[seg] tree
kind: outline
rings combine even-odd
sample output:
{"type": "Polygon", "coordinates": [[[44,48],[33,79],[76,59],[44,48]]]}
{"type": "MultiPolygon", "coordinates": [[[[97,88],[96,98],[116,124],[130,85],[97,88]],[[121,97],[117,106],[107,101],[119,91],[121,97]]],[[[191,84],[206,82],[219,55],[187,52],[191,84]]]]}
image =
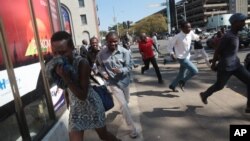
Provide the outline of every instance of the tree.
{"type": "Polygon", "coordinates": [[[164,15],[160,14],[154,14],[156,15],[152,15],[146,18],[141,21],[140,21],[134,25],[132,30],[134,30],[137,35],[138,35],[143,32],[148,33],[146,34],[150,35],[154,32],[161,33],[161,32],[165,32],[167,31],[167,27],[166,18],[164,15]]]}

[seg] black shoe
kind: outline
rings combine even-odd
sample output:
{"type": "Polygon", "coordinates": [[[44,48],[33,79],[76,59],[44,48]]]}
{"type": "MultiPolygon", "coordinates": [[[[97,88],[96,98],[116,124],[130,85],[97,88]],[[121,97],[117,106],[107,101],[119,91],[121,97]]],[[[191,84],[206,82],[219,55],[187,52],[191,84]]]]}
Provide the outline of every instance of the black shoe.
{"type": "Polygon", "coordinates": [[[162,80],[158,80],[159,85],[160,84],[164,84],[164,81],[162,80]]]}
{"type": "Polygon", "coordinates": [[[165,64],[166,66],[167,61],[165,58],[163,61],[164,66],[165,64]]]}
{"type": "Polygon", "coordinates": [[[248,107],[245,109],[245,113],[250,113],[250,107],[248,107]]]}
{"type": "Polygon", "coordinates": [[[179,91],[175,89],[171,84],[169,87],[169,89],[170,89],[174,92],[179,92],[179,91]]]}
{"type": "MultiPolygon", "coordinates": [[[[204,104],[208,104],[207,99],[207,95],[206,97],[204,92],[201,92],[200,95],[201,100],[204,104]]],[[[250,110],[250,109],[249,108],[249,110],[250,110]]]]}
{"type": "Polygon", "coordinates": [[[182,91],[184,92],[184,88],[185,82],[181,80],[181,82],[180,80],[178,84],[182,91]]]}
{"type": "Polygon", "coordinates": [[[142,66],[141,69],[141,74],[144,74],[144,70],[142,66]]]}

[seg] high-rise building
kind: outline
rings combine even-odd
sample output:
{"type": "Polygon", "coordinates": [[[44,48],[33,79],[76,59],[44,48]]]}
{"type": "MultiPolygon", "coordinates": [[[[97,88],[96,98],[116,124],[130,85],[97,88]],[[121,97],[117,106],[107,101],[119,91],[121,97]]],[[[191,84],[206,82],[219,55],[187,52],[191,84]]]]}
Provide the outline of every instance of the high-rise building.
{"type": "MultiPolygon", "coordinates": [[[[185,19],[185,16],[187,21],[191,22],[192,26],[195,27],[206,27],[209,21],[208,19],[215,16],[218,16],[218,20],[217,23],[226,23],[219,20],[225,20],[224,18],[228,17],[229,16],[224,17],[224,15],[232,14],[238,12],[248,15],[250,14],[248,9],[249,5],[249,0],[182,0],[178,2],[177,2],[175,6],[176,7],[178,23],[179,23],[185,19]]],[[[219,26],[221,25],[216,25],[219,26]]]]}

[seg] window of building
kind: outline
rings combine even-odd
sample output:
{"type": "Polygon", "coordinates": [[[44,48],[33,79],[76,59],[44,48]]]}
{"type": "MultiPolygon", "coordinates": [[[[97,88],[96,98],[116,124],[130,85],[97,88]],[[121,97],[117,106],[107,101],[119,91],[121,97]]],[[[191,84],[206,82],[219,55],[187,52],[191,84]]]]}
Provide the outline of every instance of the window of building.
{"type": "Polygon", "coordinates": [[[79,4],[79,7],[84,7],[85,5],[84,0],[78,0],[79,4]]]}
{"type": "Polygon", "coordinates": [[[68,10],[64,7],[61,7],[62,18],[64,30],[69,33],[73,32],[71,30],[71,25],[72,27],[71,23],[70,18],[71,20],[70,16],[69,11],[66,11],[68,10]]]}
{"type": "Polygon", "coordinates": [[[86,25],[87,23],[87,19],[85,13],[84,15],[80,15],[81,19],[81,21],[82,25],[86,25]]]}

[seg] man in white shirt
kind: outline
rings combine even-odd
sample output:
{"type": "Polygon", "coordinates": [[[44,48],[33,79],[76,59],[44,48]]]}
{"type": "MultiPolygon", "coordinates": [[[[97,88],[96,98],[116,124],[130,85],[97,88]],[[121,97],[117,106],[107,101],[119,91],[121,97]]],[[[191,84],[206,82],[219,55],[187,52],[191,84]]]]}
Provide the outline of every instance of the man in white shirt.
{"type": "Polygon", "coordinates": [[[155,32],[153,32],[153,36],[152,37],[153,41],[156,46],[157,50],[154,51],[155,57],[156,58],[158,58],[159,53],[156,51],[159,50],[159,44],[157,38],[157,33],[155,32]]]}
{"type": "Polygon", "coordinates": [[[192,31],[191,30],[191,25],[190,23],[185,21],[181,25],[181,32],[174,36],[170,42],[169,47],[168,45],[168,50],[172,56],[174,54],[173,49],[173,47],[175,51],[175,55],[180,64],[179,72],[177,76],[174,80],[169,86],[170,89],[175,92],[178,92],[178,90],[176,90],[176,86],[179,85],[183,92],[185,90],[183,89],[186,82],[188,80],[199,72],[197,68],[190,60],[191,40],[200,40],[199,36],[192,31]]]}

